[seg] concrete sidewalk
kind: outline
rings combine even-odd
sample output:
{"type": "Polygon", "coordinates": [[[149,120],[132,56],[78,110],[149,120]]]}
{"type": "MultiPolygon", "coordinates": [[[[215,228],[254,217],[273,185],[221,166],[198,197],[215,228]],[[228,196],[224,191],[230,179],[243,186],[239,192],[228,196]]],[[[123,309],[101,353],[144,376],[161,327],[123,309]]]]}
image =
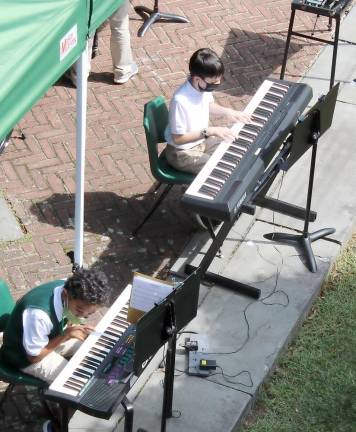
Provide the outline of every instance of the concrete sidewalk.
{"type": "MultiPolygon", "coordinates": [[[[223,257],[214,259],[210,269],[223,275],[259,287],[263,293],[257,302],[218,286],[208,287],[201,285],[198,316],[191,322],[186,330],[208,335],[210,357],[222,368],[207,378],[192,377],[182,373],[186,367],[185,355],[177,354],[173,409],[175,417],[167,421],[167,432],[228,432],[237,430],[244,416],[251,407],[262,383],[273,369],[280,354],[294,335],[308,312],[334,260],[353,231],[356,208],[356,161],[354,157],[356,106],[356,85],[352,83],[356,76],[356,46],[342,42],[339,46],[336,80],[341,84],[332,128],[319,141],[312,207],[318,214],[317,220],[310,225],[310,231],[332,226],[337,230],[330,239],[320,240],[312,244],[319,271],[314,274],[307,270],[296,250],[290,246],[272,243],[263,237],[264,233],[281,231],[295,233],[303,228],[303,222],[263,209],[253,218],[244,214],[230,232],[222,248],[223,257]]],[[[150,432],[159,432],[163,391],[162,387],[163,371],[156,368],[163,356],[161,351],[153,361],[149,370],[142,376],[129,395],[135,407],[134,430],[141,427],[150,432]]],[[[286,175],[274,195],[287,202],[304,206],[306,196],[311,151],[309,151],[286,175]]],[[[314,99],[328,90],[331,59],[331,47],[326,47],[308,72],[303,81],[313,86],[314,99]]],[[[107,422],[77,413],[70,424],[70,431],[124,431],[121,409],[107,422]]],[[[187,262],[198,263],[209,242],[206,233],[200,233],[193,238],[174,266],[176,272],[187,262]]],[[[343,22],[341,28],[341,38],[355,42],[356,11],[355,7],[343,22]]]]}

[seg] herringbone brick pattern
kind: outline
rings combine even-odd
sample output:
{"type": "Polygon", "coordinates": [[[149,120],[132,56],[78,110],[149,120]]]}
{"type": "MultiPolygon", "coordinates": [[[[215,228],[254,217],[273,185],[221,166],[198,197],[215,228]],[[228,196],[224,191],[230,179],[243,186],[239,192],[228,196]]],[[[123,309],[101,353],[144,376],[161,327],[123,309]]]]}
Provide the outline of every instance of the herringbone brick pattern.
{"type": "MultiPolygon", "coordinates": [[[[86,265],[104,270],[116,294],[127,283],[134,269],[151,274],[171,265],[196,227],[192,218],[180,205],[181,190],[177,189],[166,201],[137,238],[131,240],[129,234],[151,205],[153,197],[150,192],[153,182],[149,167],[142,121],[144,103],[158,95],[164,95],[168,101],[174,90],[187,76],[187,62],[192,52],[200,47],[209,46],[222,56],[227,70],[223,88],[215,96],[222,105],[243,109],[262,81],[269,76],[279,77],[290,13],[290,0],[193,0],[160,0],[160,10],[185,15],[189,20],[188,24],[157,23],[140,39],[136,35],[142,20],[130,10],[133,52],[139,67],[139,74],[124,85],[113,85],[109,44],[110,31],[107,25],[101,28],[99,46],[100,54],[93,60],[88,89],[88,117],[87,128],[84,260],[86,265]]],[[[14,130],[12,142],[0,159],[1,190],[22,226],[25,234],[24,240],[0,245],[1,275],[10,283],[16,298],[38,283],[68,275],[72,268],[66,253],[74,248],[75,136],[75,109],[76,91],[64,79],[52,87],[19,124],[27,137],[24,141],[17,138],[18,128],[14,130]]],[[[320,49],[320,45],[293,38],[288,64],[286,79],[297,80],[304,74],[320,49]]],[[[304,13],[298,13],[295,29],[305,31],[313,28],[316,16],[304,13]]],[[[11,417],[0,421],[1,431],[13,429],[14,421],[11,417]]],[[[326,20],[320,17],[315,27],[326,35],[326,20]]],[[[133,5],[144,4],[151,8],[154,0],[132,0],[133,5]]],[[[15,429],[29,431],[29,425],[17,420],[15,429]]]]}

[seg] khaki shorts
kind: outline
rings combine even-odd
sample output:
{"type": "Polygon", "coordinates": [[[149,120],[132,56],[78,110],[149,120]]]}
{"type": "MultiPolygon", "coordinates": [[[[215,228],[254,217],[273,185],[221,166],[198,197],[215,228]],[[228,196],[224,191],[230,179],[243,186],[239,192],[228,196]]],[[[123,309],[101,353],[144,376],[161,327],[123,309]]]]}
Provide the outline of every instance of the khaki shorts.
{"type": "Polygon", "coordinates": [[[220,143],[222,139],[215,137],[208,137],[205,141],[190,149],[185,150],[181,150],[171,145],[167,145],[165,152],[167,160],[171,166],[181,171],[190,172],[188,173],[198,174],[220,143]]]}
{"type": "Polygon", "coordinates": [[[53,351],[46,356],[40,361],[32,364],[22,369],[23,372],[43,380],[50,384],[64,368],[67,365],[68,361],[65,357],[71,357],[78,349],[83,342],[76,339],[70,339],[70,340],[60,345],[53,351]]]}

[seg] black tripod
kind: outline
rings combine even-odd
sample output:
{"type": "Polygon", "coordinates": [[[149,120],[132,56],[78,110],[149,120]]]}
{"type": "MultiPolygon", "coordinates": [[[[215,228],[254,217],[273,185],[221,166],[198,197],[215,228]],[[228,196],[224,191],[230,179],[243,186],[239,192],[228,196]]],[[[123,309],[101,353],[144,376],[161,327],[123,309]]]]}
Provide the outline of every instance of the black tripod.
{"type": "Polygon", "coordinates": [[[292,144],[292,150],[289,159],[289,166],[291,166],[299,155],[302,147],[306,145],[312,147],[312,152],[310,166],[307,199],[303,231],[301,235],[296,235],[284,233],[270,233],[263,236],[267,239],[295,245],[301,249],[306,259],[308,269],[314,273],[317,271],[317,266],[311,245],[312,242],[325,237],[335,232],[335,228],[327,228],[321,229],[312,233],[309,233],[310,212],[312,197],[317,148],[318,141],[321,135],[330,127],[334,111],[339,85],[336,85],[327,95],[320,98],[318,103],[309,111],[307,115],[296,127],[293,135],[292,144]]]}
{"type": "Polygon", "coordinates": [[[164,391],[162,408],[161,427],[161,432],[166,432],[166,419],[172,417],[173,390],[174,380],[175,358],[176,353],[177,331],[175,309],[174,299],[169,304],[169,321],[165,329],[168,336],[169,334],[167,351],[166,358],[165,374],[164,381],[164,391]]]}
{"type": "Polygon", "coordinates": [[[144,22],[138,32],[138,36],[142,37],[150,26],[157,21],[173,22],[180,23],[189,23],[188,19],[182,16],[177,15],[170,13],[164,13],[159,11],[158,0],[155,0],[153,10],[148,8],[144,6],[137,6],[134,8],[137,14],[143,18],[144,22]]]}

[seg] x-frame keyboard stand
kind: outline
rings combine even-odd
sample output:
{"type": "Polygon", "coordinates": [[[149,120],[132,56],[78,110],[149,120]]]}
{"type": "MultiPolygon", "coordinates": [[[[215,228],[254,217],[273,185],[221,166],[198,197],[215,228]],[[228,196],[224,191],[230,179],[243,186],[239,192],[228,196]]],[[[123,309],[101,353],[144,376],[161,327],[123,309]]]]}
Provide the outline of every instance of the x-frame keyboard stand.
{"type": "Polygon", "coordinates": [[[301,0],[293,0],[291,6],[291,14],[283,61],[280,75],[280,79],[284,79],[288,54],[291,38],[293,36],[295,36],[328,44],[333,46],[332,64],[331,67],[330,83],[329,90],[334,86],[335,74],[339,37],[340,23],[342,13],[343,13],[348,3],[346,0],[344,3],[344,7],[340,8],[336,8],[336,10],[319,8],[304,4],[301,0]],[[335,29],[334,40],[329,40],[302,33],[293,31],[293,28],[296,10],[299,10],[315,14],[329,17],[329,22],[328,29],[331,30],[332,26],[332,19],[335,19],[335,29]]]}
{"type": "MultiPolygon", "coordinates": [[[[212,238],[212,242],[208,250],[204,256],[199,266],[203,280],[217,284],[236,291],[241,294],[249,296],[256,299],[260,297],[261,291],[257,288],[225,277],[208,271],[207,270],[220,248],[231,229],[242,213],[254,215],[256,205],[265,208],[305,221],[305,224],[315,221],[317,213],[310,209],[310,202],[307,209],[291,204],[281,200],[268,197],[266,195],[273,182],[280,171],[285,165],[290,152],[293,134],[291,134],[284,144],[278,155],[265,172],[249,201],[241,208],[241,212],[237,214],[234,220],[223,222],[216,235],[209,226],[209,231],[212,238]]],[[[185,264],[185,271],[186,275],[191,273],[197,268],[189,264],[185,264]]]]}
{"type": "MultiPolygon", "coordinates": [[[[124,432],[133,432],[133,419],[134,411],[132,402],[125,396],[121,401],[121,405],[123,406],[125,414],[124,432]]],[[[64,403],[60,403],[61,413],[61,417],[60,432],[69,432],[69,427],[68,429],[70,419],[68,413],[69,409],[68,405],[64,403]]]]}

